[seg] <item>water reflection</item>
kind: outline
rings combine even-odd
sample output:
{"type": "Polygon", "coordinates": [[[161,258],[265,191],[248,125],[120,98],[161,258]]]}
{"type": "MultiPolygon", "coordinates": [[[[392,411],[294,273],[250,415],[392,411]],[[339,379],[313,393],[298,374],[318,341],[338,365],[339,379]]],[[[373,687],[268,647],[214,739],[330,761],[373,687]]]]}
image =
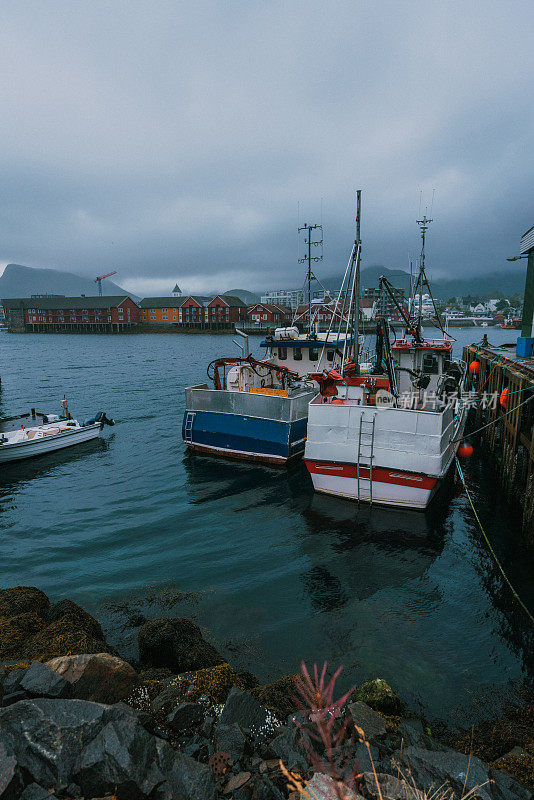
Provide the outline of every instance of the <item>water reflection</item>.
{"type": "Polygon", "coordinates": [[[439,555],[443,546],[443,529],[423,513],[376,506],[370,507],[323,496],[314,496],[309,506],[303,513],[307,529],[299,537],[299,544],[312,566],[301,576],[314,606],[318,610],[329,610],[333,607],[338,607],[348,600],[367,598],[383,590],[401,586],[422,575],[439,555]]]}
{"type": "Polygon", "coordinates": [[[6,493],[21,489],[26,484],[37,479],[51,476],[54,471],[71,466],[87,458],[88,456],[107,452],[110,448],[112,436],[107,439],[101,438],[95,439],[53,452],[15,462],[0,465],[0,501],[6,493]]]}

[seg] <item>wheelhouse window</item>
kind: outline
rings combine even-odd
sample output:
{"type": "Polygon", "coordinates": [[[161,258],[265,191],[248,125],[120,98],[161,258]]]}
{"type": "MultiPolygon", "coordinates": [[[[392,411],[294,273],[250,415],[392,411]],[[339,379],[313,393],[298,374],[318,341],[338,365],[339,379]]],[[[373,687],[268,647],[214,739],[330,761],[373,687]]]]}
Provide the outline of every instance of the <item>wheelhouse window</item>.
{"type": "Polygon", "coordinates": [[[333,362],[334,358],[334,350],[332,349],[328,349],[326,352],[326,357],[328,361],[333,362]]]}
{"type": "Polygon", "coordinates": [[[309,357],[310,361],[317,361],[319,357],[319,349],[317,348],[310,348],[309,351],[309,357]]]}
{"type": "Polygon", "coordinates": [[[287,358],[287,348],[283,347],[279,347],[278,350],[278,356],[280,360],[286,360],[287,358]]]}
{"type": "Polygon", "coordinates": [[[423,357],[423,372],[430,374],[438,374],[439,369],[438,364],[438,355],[431,353],[425,353],[423,357]]]}
{"type": "Polygon", "coordinates": [[[303,357],[301,348],[294,348],[293,353],[293,359],[296,361],[301,361],[303,357]]]}

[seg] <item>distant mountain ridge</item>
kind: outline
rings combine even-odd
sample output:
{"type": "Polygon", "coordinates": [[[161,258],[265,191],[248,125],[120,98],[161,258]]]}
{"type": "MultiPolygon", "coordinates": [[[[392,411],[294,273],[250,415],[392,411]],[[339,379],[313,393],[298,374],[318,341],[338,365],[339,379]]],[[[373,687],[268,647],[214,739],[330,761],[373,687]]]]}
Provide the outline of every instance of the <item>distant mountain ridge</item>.
{"type": "MultiPolygon", "coordinates": [[[[524,293],[525,281],[525,271],[510,269],[503,271],[494,271],[477,274],[467,278],[453,278],[446,280],[431,280],[432,293],[436,297],[446,300],[452,297],[459,297],[469,295],[486,295],[498,292],[508,295],[524,293]]],[[[372,265],[361,270],[361,288],[377,288],[380,276],[384,275],[395,287],[403,288],[409,293],[410,287],[410,276],[407,271],[400,269],[392,269],[379,265],[372,265]]],[[[342,275],[326,280],[325,285],[332,291],[338,290],[342,279],[342,275]]]]}
{"type": "MultiPolygon", "coordinates": [[[[8,264],[0,278],[0,299],[7,298],[29,297],[34,294],[59,294],[69,296],[97,296],[98,288],[93,280],[68,272],[45,268],[37,268],[14,264],[8,264]]],[[[109,279],[105,279],[102,283],[103,295],[133,295],[109,279]]]]}
{"type": "MultiPolygon", "coordinates": [[[[0,278],[0,298],[29,297],[34,294],[59,294],[69,296],[95,296],[99,292],[94,280],[71,273],[47,268],[28,267],[16,264],[8,264],[0,278]]],[[[501,291],[505,296],[524,292],[525,278],[524,270],[509,268],[505,270],[476,274],[472,277],[430,281],[435,296],[444,300],[457,296],[474,295],[487,296],[501,291]]],[[[408,293],[410,288],[410,276],[407,271],[374,264],[361,270],[361,289],[378,287],[379,278],[382,274],[396,287],[404,288],[408,293]]],[[[234,288],[219,293],[239,297],[246,305],[251,305],[259,301],[259,295],[249,290],[234,288]]],[[[105,279],[102,284],[103,294],[107,296],[114,295],[128,295],[137,301],[138,297],[112,281],[105,279]]],[[[338,291],[342,278],[340,274],[326,279],[322,282],[331,291],[338,291]]],[[[208,296],[215,296],[218,292],[211,292],[208,296]]]]}
{"type": "MultiPolygon", "coordinates": [[[[98,288],[93,280],[68,272],[47,268],[32,267],[11,263],[6,266],[3,274],[0,278],[0,299],[19,298],[30,297],[35,294],[59,294],[67,296],[97,296],[98,288]]],[[[103,296],[128,295],[137,301],[141,299],[107,278],[102,283],[103,296]]],[[[239,297],[246,305],[251,305],[259,301],[259,296],[251,291],[243,289],[232,289],[219,293],[239,297]]],[[[208,296],[215,296],[218,292],[213,292],[208,296]]],[[[172,285],[171,279],[168,285],[172,285]]]]}

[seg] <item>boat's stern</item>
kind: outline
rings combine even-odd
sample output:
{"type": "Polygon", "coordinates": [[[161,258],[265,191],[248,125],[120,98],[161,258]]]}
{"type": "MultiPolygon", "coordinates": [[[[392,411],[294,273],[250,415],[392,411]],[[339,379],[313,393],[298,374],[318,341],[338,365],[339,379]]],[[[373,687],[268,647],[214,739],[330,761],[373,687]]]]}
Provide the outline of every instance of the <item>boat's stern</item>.
{"type": "Polygon", "coordinates": [[[188,448],[201,453],[266,463],[276,466],[281,466],[303,455],[305,445],[308,403],[313,396],[314,391],[303,391],[293,396],[274,395],[271,390],[249,392],[211,389],[204,384],[186,388],[186,406],[182,426],[182,438],[188,448]]]}

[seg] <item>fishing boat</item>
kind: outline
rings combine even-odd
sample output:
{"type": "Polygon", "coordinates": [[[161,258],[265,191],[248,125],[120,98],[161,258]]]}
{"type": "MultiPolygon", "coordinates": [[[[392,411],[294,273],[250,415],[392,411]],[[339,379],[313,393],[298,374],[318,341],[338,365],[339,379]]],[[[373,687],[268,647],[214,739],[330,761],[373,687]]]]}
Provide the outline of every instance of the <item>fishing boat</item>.
{"type": "Polygon", "coordinates": [[[319,333],[301,334],[295,327],[277,329],[261,343],[266,349],[266,356],[258,360],[249,353],[248,337],[236,328],[236,333],[244,337],[243,355],[236,357],[225,357],[217,359],[208,366],[208,376],[212,382],[212,387],[205,383],[189,387],[185,390],[186,404],[182,428],[182,437],[187,447],[195,452],[267,463],[277,467],[303,455],[305,443],[309,403],[316,393],[316,386],[307,376],[316,371],[323,350],[323,360],[333,369],[341,363],[344,343],[351,337],[335,337],[319,333]]]}
{"type": "Polygon", "coordinates": [[[99,412],[96,416],[81,423],[71,417],[68,408],[67,401],[63,400],[61,404],[63,412],[61,416],[33,411],[0,419],[0,463],[7,463],[51,453],[64,448],[74,446],[99,437],[104,425],[114,425],[114,421],[108,418],[104,412],[99,412]],[[40,424],[33,423],[39,416],[40,424]]]}
{"type": "MultiPolygon", "coordinates": [[[[402,315],[405,325],[404,337],[391,345],[388,320],[378,320],[374,366],[370,372],[362,374],[358,361],[343,361],[339,370],[319,373],[314,376],[320,392],[310,401],[305,461],[316,491],[366,502],[424,510],[441,485],[453,461],[462,436],[467,414],[467,404],[462,404],[459,394],[466,372],[466,364],[452,360],[452,343],[444,336],[440,339],[429,339],[423,334],[421,310],[409,313],[398,302],[387,279],[381,276],[380,285],[389,295],[402,315]]],[[[425,286],[430,290],[425,271],[425,237],[430,221],[426,216],[419,221],[422,243],[419,274],[414,294],[425,286]]],[[[351,271],[359,274],[361,249],[358,200],[357,235],[343,282],[350,281],[351,271]]],[[[360,280],[352,278],[353,293],[360,280]]]]}
{"type": "Polygon", "coordinates": [[[308,302],[308,330],[302,334],[296,325],[275,329],[261,344],[266,354],[258,360],[250,354],[248,336],[236,328],[236,333],[244,339],[241,356],[219,358],[210,363],[206,372],[212,385],[205,383],[187,387],[185,391],[186,406],[182,426],[182,437],[187,449],[198,453],[260,462],[281,467],[304,455],[309,405],[316,393],[316,384],[307,377],[325,364],[329,370],[339,368],[349,345],[352,349],[353,334],[341,323],[346,318],[344,298],[333,301],[332,318],[339,322],[338,332],[319,332],[318,308],[312,302],[311,282],[316,279],[311,270],[311,263],[318,258],[313,256],[311,231],[321,226],[306,226],[308,253],[302,260],[307,262],[308,302]]]}
{"type": "Polygon", "coordinates": [[[513,319],[512,318],[508,318],[501,324],[501,328],[504,330],[512,330],[516,329],[516,325],[513,319]]]}

